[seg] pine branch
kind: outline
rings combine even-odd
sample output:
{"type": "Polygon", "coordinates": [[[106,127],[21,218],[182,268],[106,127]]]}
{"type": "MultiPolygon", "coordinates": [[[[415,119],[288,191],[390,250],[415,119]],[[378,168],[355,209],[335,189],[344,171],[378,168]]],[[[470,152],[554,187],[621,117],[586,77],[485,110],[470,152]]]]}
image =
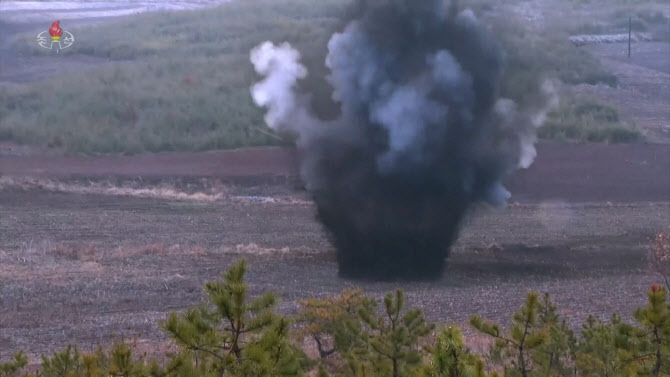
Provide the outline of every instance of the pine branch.
{"type": "Polygon", "coordinates": [[[223,361],[224,359],[223,357],[212,351],[202,347],[195,345],[190,345],[189,348],[196,351],[201,351],[209,354],[218,358],[218,359],[223,361]]]}

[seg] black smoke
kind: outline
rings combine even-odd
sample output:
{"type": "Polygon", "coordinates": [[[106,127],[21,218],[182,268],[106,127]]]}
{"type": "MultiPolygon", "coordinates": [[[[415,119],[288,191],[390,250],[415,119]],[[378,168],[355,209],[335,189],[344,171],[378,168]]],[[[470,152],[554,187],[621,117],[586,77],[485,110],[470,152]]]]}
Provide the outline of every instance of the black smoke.
{"type": "Polygon", "coordinates": [[[341,107],[338,119],[326,121],[319,119],[309,107],[309,93],[296,93],[296,82],[308,74],[299,61],[300,54],[286,43],[278,46],[266,41],[250,53],[256,71],[265,78],[251,89],[256,104],[267,107],[266,123],[275,130],[295,133],[302,152],[301,174],[317,205],[318,217],[330,234],[337,249],[341,276],[378,279],[427,279],[440,277],[450,247],[457,237],[461,220],[473,204],[480,202],[503,206],[509,194],[500,183],[503,177],[520,167],[528,166],[534,157],[534,131],[541,119],[518,112],[514,102],[499,97],[499,83],[504,71],[504,53],[494,37],[469,10],[457,11],[455,6],[439,0],[408,1],[380,0],[360,3],[359,12],[343,31],[330,37],[325,64],[331,72],[326,78],[333,88],[332,98],[341,107]]]}

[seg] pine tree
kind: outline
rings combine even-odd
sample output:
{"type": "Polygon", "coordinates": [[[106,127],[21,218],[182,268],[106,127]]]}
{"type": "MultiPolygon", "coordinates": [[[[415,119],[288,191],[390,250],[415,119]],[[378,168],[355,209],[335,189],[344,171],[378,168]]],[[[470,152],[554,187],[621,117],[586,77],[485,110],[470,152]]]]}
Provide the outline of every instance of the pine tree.
{"type": "MultiPolygon", "coordinates": [[[[248,287],[244,280],[247,264],[242,260],[223,274],[223,279],[205,284],[208,302],[181,314],[171,313],[161,325],[181,349],[168,355],[164,365],[133,355],[133,346],[123,341],[87,354],[70,345],[50,357],[42,356],[41,370],[21,377],[278,377],[301,376],[308,371],[319,377],[330,376],[322,363],[314,370],[315,361],[307,362],[304,354],[291,343],[290,321],[274,312],[278,299],[269,293],[253,298],[248,297],[248,287]]],[[[546,293],[542,300],[536,292],[529,293],[522,308],[513,315],[511,327],[505,332],[496,324],[474,316],[470,319],[471,326],[495,340],[488,362],[501,360],[505,377],[649,377],[670,376],[670,309],[665,288],[654,284],[647,293],[647,305],[634,311],[635,323],[627,323],[614,314],[609,321],[601,321],[590,315],[583,325],[579,342],[546,293]]],[[[347,363],[330,365],[337,376],[356,377],[501,377],[496,371],[487,375],[485,360],[467,350],[460,328],[453,326],[441,328],[432,346],[419,347],[419,341],[433,329],[418,309],[405,309],[404,295],[401,290],[385,295],[381,311],[376,301],[363,296],[360,290],[353,290],[325,300],[307,300],[299,317],[308,335],[334,339],[336,352],[347,363]]],[[[0,377],[17,377],[27,364],[26,356],[19,351],[11,361],[0,364],[0,377]]]]}
{"type": "Polygon", "coordinates": [[[576,365],[580,376],[591,377],[618,377],[639,376],[642,372],[641,365],[637,362],[640,351],[649,348],[645,344],[644,333],[630,324],[623,323],[618,315],[613,315],[608,322],[601,321],[592,316],[588,317],[582,328],[582,339],[579,345],[576,360],[576,365]]]}
{"type": "Polygon", "coordinates": [[[13,356],[14,360],[0,364],[0,377],[12,377],[17,376],[18,372],[27,365],[27,359],[25,355],[22,351],[17,351],[13,356]]]}
{"type": "Polygon", "coordinates": [[[470,323],[476,330],[492,337],[495,339],[494,347],[493,351],[501,354],[507,363],[513,367],[508,372],[510,377],[516,376],[529,377],[533,369],[533,363],[531,355],[541,346],[547,342],[548,335],[546,331],[538,330],[536,326],[538,322],[538,311],[542,308],[539,299],[539,294],[536,292],[530,292],[527,296],[526,300],[520,311],[514,313],[512,320],[512,327],[508,333],[503,332],[499,325],[484,320],[477,315],[471,317],[470,323]]]}
{"type": "Polygon", "coordinates": [[[547,336],[545,341],[531,352],[531,357],[536,365],[537,374],[541,376],[570,376],[575,374],[574,362],[577,344],[577,340],[573,332],[569,327],[565,319],[561,319],[558,314],[557,307],[550,299],[549,294],[545,293],[540,303],[538,319],[536,330],[545,332],[547,336]]]}
{"type": "Polygon", "coordinates": [[[458,327],[450,326],[442,329],[437,336],[433,347],[426,347],[426,349],[431,355],[430,362],[426,365],[418,370],[416,377],[482,377],[493,376],[486,373],[483,360],[478,356],[471,353],[465,348],[462,333],[458,327]]]}
{"type": "MultiPolygon", "coordinates": [[[[149,377],[150,374],[142,359],[134,360],[132,352],[129,346],[124,341],[113,345],[111,348],[107,362],[107,370],[105,376],[124,377],[149,377]]],[[[86,365],[86,357],[83,357],[84,365],[86,365]]],[[[98,355],[102,354],[101,351],[98,355]]]]}
{"type": "Polygon", "coordinates": [[[26,374],[22,377],[162,377],[167,376],[154,360],[149,366],[142,357],[134,357],[131,349],[124,341],[112,344],[106,353],[100,346],[94,353],[81,353],[77,347],[69,345],[63,350],[55,353],[50,357],[42,355],[41,369],[35,374],[26,374]]]}
{"type": "Polygon", "coordinates": [[[409,309],[403,315],[404,307],[404,293],[400,290],[396,290],[395,294],[389,293],[384,298],[384,314],[378,317],[374,306],[363,307],[359,311],[360,318],[370,331],[364,335],[367,341],[368,348],[363,352],[359,352],[359,358],[351,358],[350,363],[356,372],[367,369],[374,375],[399,377],[410,375],[413,369],[419,366],[421,362],[421,356],[419,352],[418,342],[419,338],[425,336],[435,327],[427,323],[420,309],[409,309]]]}
{"type": "Polygon", "coordinates": [[[651,353],[637,357],[638,360],[643,361],[648,360],[651,367],[651,374],[655,377],[662,375],[666,376],[670,375],[670,310],[666,301],[666,290],[658,285],[653,285],[647,295],[648,299],[648,303],[646,307],[637,309],[634,313],[634,317],[642,327],[649,340],[650,349],[651,353]]]}
{"type": "Polygon", "coordinates": [[[372,300],[365,297],[360,289],[349,289],[334,297],[329,297],[323,300],[311,299],[300,301],[303,310],[297,315],[297,321],[302,327],[297,333],[299,338],[310,336],[315,342],[321,358],[325,358],[336,352],[345,353],[351,348],[361,330],[360,319],[358,315],[359,309],[372,305],[372,300]]]}
{"type": "Polygon", "coordinates": [[[458,377],[462,376],[468,365],[467,355],[460,330],[454,327],[446,327],[437,335],[434,346],[429,351],[432,355],[430,364],[425,370],[425,376],[436,377],[458,377]]]}
{"type": "Polygon", "coordinates": [[[188,311],[183,314],[171,313],[161,325],[179,346],[183,347],[191,358],[190,363],[186,355],[182,355],[183,362],[175,370],[176,376],[291,376],[302,375],[299,365],[300,352],[291,345],[288,339],[288,321],[274,312],[278,299],[273,293],[266,293],[254,299],[248,298],[248,284],[243,280],[248,266],[244,258],[223,274],[223,279],[206,283],[205,288],[209,303],[188,311]]]}
{"type": "Polygon", "coordinates": [[[81,354],[78,348],[71,345],[68,345],[63,351],[54,353],[53,357],[50,358],[43,355],[42,358],[42,376],[47,377],[68,376],[66,377],[75,376],[81,376],[83,368],[81,354]]]}

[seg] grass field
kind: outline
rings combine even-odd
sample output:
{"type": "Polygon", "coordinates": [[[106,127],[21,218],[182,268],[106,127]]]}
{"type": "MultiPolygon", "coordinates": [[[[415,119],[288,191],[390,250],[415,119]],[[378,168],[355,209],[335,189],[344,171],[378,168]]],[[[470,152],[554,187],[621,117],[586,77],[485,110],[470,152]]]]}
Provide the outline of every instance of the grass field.
{"type": "MultiPolygon", "coordinates": [[[[253,106],[248,89],[256,79],[248,58],[249,50],[263,40],[288,41],[303,53],[303,60],[310,69],[310,77],[301,85],[317,93],[316,98],[328,98],[329,87],[323,80],[326,43],[331,34],[342,26],[351,0],[288,0],[280,2],[267,0],[233,1],[213,9],[167,13],[144,14],[107,23],[99,27],[73,30],[76,35],[94,35],[96,38],[81,38],[67,53],[76,56],[84,55],[108,59],[111,64],[102,64],[84,73],[75,72],[21,86],[3,87],[0,91],[0,140],[62,148],[73,153],[131,153],[181,150],[206,150],[246,146],[287,144],[291,141],[273,134],[263,123],[262,110],[253,106]]],[[[617,78],[603,69],[597,59],[567,42],[568,30],[549,25],[544,31],[529,31],[502,2],[471,1],[473,7],[490,24],[501,39],[508,56],[507,72],[502,88],[502,95],[515,99],[523,107],[536,107],[540,80],[555,77],[568,85],[584,83],[617,86],[617,78]]],[[[551,131],[539,133],[546,138],[608,141],[631,141],[641,139],[638,130],[612,117],[598,120],[599,137],[592,138],[589,132],[573,132],[575,115],[569,113],[574,106],[567,105],[550,115],[551,131]]],[[[21,39],[16,45],[23,54],[39,54],[44,52],[21,39]]],[[[313,104],[324,117],[338,110],[328,101],[313,104]]]]}
{"type": "MultiPolygon", "coordinates": [[[[284,143],[264,127],[261,110],[252,105],[249,88],[254,78],[248,55],[250,48],[267,39],[290,41],[304,52],[323,48],[344,5],[341,1],[322,1],[318,7],[309,6],[307,1],[286,1],[280,6],[268,1],[257,1],[234,3],[214,9],[176,13],[146,14],[113,22],[92,30],[73,30],[74,34],[95,33],[96,39],[83,38],[69,53],[105,57],[115,62],[84,73],[75,72],[20,88],[3,91],[0,100],[1,105],[0,138],[26,143],[36,143],[63,148],[73,152],[126,152],[181,150],[200,150],[284,143]]],[[[42,53],[30,47],[25,53],[42,53]]],[[[24,42],[18,46],[33,46],[24,42]]]]}

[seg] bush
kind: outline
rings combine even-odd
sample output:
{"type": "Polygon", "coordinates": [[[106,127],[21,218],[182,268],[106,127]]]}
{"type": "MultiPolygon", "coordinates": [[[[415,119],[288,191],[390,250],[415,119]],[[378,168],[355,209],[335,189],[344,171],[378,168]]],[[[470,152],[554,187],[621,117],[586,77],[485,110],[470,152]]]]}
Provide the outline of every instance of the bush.
{"type": "Polygon", "coordinates": [[[439,334],[435,338],[434,346],[425,348],[430,355],[430,361],[425,365],[418,369],[417,377],[454,376],[495,377],[500,376],[495,372],[488,374],[485,370],[485,362],[481,357],[470,352],[465,346],[462,333],[458,327],[450,326],[441,329],[439,334]]]}
{"type": "Polygon", "coordinates": [[[619,118],[618,112],[613,108],[593,99],[581,97],[568,99],[555,110],[549,113],[547,121],[538,131],[538,136],[547,139],[578,141],[626,143],[641,141],[643,137],[642,133],[635,127],[622,122],[619,118]]]}
{"type": "Polygon", "coordinates": [[[665,288],[654,284],[647,294],[647,305],[634,311],[634,323],[625,323],[615,314],[610,321],[600,321],[591,315],[583,325],[579,337],[570,329],[547,294],[529,293],[521,309],[513,315],[511,325],[506,328],[475,315],[470,320],[471,327],[493,339],[489,355],[477,355],[468,350],[460,329],[455,326],[442,327],[431,342],[435,325],[427,322],[420,309],[406,308],[403,292],[399,290],[385,295],[381,312],[377,308],[376,300],[364,296],[360,290],[347,291],[338,297],[302,302],[303,309],[296,319],[300,327],[295,332],[299,336],[293,339],[289,319],[276,313],[277,296],[268,292],[255,298],[248,297],[248,285],[244,279],[247,268],[246,262],[241,260],[224,273],[221,280],[205,283],[206,303],[181,313],[172,312],[160,325],[173,340],[177,350],[160,358],[161,362],[132,354],[133,347],[123,342],[87,354],[70,345],[49,357],[43,356],[38,372],[20,374],[27,364],[25,354],[17,351],[13,360],[0,365],[0,377],[104,377],[113,376],[136,377],[263,377],[302,376],[312,372],[319,377],[329,377],[329,372],[342,377],[374,376],[423,377],[496,377],[505,376],[538,377],[579,376],[590,377],[667,376],[670,372],[670,307],[665,288]],[[306,334],[333,341],[333,349],[320,354],[320,361],[309,360],[294,343],[306,334]],[[326,366],[325,359],[340,360],[326,366]]]}

